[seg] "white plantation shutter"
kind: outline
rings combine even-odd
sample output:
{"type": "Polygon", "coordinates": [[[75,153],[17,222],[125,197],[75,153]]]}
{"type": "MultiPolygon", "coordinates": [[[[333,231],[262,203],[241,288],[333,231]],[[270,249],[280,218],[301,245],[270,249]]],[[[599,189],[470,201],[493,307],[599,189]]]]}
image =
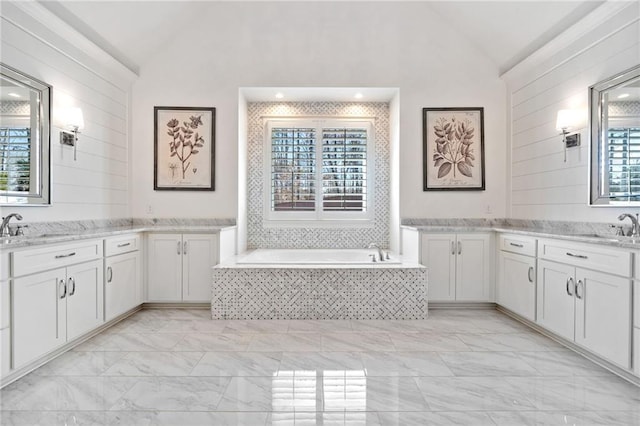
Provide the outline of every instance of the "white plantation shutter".
{"type": "Polygon", "coordinates": [[[608,191],[611,199],[625,201],[623,200],[636,201],[640,200],[640,165],[640,127],[617,127],[613,128],[609,128],[607,133],[608,137],[607,162],[609,168],[608,191]]]}
{"type": "Polygon", "coordinates": [[[284,128],[276,127],[271,129],[271,207],[272,211],[315,211],[316,165],[316,134],[314,128],[284,128]]]}
{"type": "Polygon", "coordinates": [[[29,193],[31,178],[30,173],[31,139],[30,128],[26,127],[2,127],[0,130],[0,191],[19,192],[29,193]]]}
{"type": "Polygon", "coordinates": [[[264,183],[268,198],[267,220],[304,220],[308,221],[355,220],[372,220],[372,163],[371,159],[372,149],[371,122],[361,121],[332,119],[328,120],[304,120],[270,121],[268,127],[268,142],[265,159],[268,166],[267,173],[269,181],[264,183]]]}
{"type": "Polygon", "coordinates": [[[322,133],[322,166],[323,210],[328,211],[366,211],[367,187],[367,128],[323,128],[322,133]]]}

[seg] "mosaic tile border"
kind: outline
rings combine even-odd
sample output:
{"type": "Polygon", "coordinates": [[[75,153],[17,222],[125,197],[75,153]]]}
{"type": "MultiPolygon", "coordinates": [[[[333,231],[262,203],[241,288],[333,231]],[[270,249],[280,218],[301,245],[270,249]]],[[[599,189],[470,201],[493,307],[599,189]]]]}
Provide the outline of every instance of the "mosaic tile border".
{"type": "Polygon", "coordinates": [[[428,318],[427,287],[427,269],[418,267],[395,268],[275,268],[233,267],[229,268],[213,268],[212,302],[211,309],[213,319],[247,320],[300,319],[358,319],[362,320],[385,319],[411,320],[428,318]]]}

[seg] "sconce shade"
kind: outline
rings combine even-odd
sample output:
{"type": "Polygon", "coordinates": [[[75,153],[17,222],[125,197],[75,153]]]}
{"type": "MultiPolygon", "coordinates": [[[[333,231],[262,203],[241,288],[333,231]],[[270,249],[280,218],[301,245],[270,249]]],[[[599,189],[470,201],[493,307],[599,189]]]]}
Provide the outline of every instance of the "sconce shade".
{"type": "Polygon", "coordinates": [[[82,110],[79,108],[75,107],[73,108],[69,108],[66,113],[66,125],[70,128],[80,130],[84,128],[84,122],[82,110]]]}
{"type": "Polygon", "coordinates": [[[561,131],[565,131],[568,129],[577,127],[580,122],[581,118],[579,110],[565,109],[563,110],[559,110],[557,114],[556,130],[561,131]]]}

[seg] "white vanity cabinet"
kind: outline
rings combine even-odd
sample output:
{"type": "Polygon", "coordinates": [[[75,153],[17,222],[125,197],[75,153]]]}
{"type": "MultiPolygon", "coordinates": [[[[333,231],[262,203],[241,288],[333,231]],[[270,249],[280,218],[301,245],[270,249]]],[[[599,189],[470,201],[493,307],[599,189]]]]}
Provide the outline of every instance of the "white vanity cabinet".
{"type": "Polygon", "coordinates": [[[12,368],[20,368],[67,342],[101,325],[104,321],[103,304],[103,275],[102,240],[88,240],[82,242],[28,249],[13,252],[11,258],[13,276],[11,289],[12,293],[12,368]],[[32,264],[28,259],[38,259],[39,263],[32,264]],[[59,267],[47,270],[54,264],[59,267]],[[38,272],[38,264],[42,268],[38,272]],[[75,263],[79,259],[82,263],[75,263]]]}
{"type": "Polygon", "coordinates": [[[627,369],[631,368],[631,254],[623,250],[588,244],[580,244],[557,240],[540,240],[538,248],[537,319],[540,325],[561,336],[627,369]]]}
{"type": "Polygon", "coordinates": [[[531,321],[535,321],[536,311],[536,239],[525,236],[506,234],[499,234],[498,239],[498,275],[496,300],[498,304],[531,321]]]}
{"type": "Polygon", "coordinates": [[[428,296],[429,302],[465,301],[470,302],[490,302],[493,298],[490,278],[491,274],[491,233],[468,233],[460,234],[449,233],[443,234],[426,232],[421,234],[421,244],[420,255],[421,263],[429,268],[429,277],[428,296]]]}
{"type": "Polygon", "coordinates": [[[140,253],[141,239],[139,234],[129,234],[105,238],[104,243],[105,262],[104,266],[105,312],[105,320],[109,321],[141,304],[143,300],[142,283],[142,258],[140,253]]]}
{"type": "Polygon", "coordinates": [[[10,342],[11,338],[10,323],[11,311],[9,275],[9,254],[0,250],[0,377],[4,376],[10,371],[11,349],[10,342]]]}
{"type": "Polygon", "coordinates": [[[176,234],[150,233],[147,238],[147,272],[147,302],[211,302],[212,275],[211,268],[218,262],[218,236],[214,234],[176,234]]]}

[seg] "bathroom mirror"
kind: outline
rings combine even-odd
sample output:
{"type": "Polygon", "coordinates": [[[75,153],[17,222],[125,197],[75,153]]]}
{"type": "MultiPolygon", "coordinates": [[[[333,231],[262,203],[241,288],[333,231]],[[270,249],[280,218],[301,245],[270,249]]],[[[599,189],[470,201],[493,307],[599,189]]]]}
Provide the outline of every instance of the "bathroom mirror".
{"type": "Polygon", "coordinates": [[[640,65],[596,84],[589,88],[590,131],[591,150],[590,155],[591,160],[590,181],[590,204],[596,206],[640,206],[640,65]]]}
{"type": "Polygon", "coordinates": [[[51,87],[44,83],[4,64],[0,64],[0,205],[48,205],[50,201],[50,117],[51,87]]]}

